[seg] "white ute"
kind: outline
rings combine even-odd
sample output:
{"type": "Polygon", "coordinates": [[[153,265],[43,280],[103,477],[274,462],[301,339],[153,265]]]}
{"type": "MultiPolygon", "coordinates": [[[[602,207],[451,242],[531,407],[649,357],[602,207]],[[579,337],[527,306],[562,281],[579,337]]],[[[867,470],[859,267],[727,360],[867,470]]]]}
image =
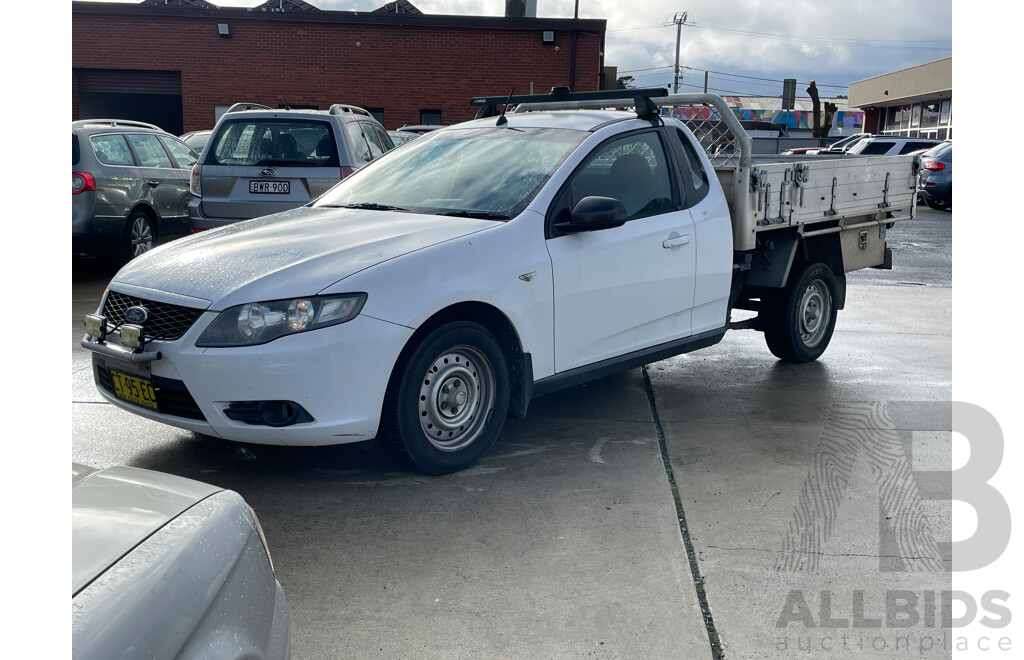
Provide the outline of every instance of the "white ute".
{"type": "Polygon", "coordinates": [[[721,97],[705,94],[668,96],[664,89],[474,99],[479,119],[435,131],[373,162],[305,207],[202,233],[164,245],[128,263],[112,280],[96,314],[88,316],[82,345],[93,351],[95,382],[107,401],[139,415],[192,431],[236,441],[286,445],[325,445],[379,439],[427,473],[441,474],[463,469],[478,460],[497,438],[506,416],[524,416],[531,397],[717,343],[731,326],[763,330],[770,351],[786,362],[814,361],[826,349],[845,298],[845,272],[866,267],[892,267],[884,234],[894,221],[914,217],[919,161],[916,157],[841,158],[751,157],[750,140],[721,97]],[[757,316],[732,323],[733,309],[755,311],[757,316]],[[671,105],[683,120],[661,115],[658,105],[671,105]],[[635,105],[635,111],[597,109],[635,105]]]}

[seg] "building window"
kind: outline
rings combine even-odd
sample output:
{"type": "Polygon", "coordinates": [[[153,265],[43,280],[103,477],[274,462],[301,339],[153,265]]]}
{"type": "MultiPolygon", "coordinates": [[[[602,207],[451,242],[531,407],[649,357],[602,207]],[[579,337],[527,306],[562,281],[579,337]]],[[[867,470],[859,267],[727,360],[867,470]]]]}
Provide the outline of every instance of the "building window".
{"type": "Polygon", "coordinates": [[[384,108],[376,108],[366,107],[365,109],[370,113],[373,118],[377,120],[380,124],[384,125],[384,108]]]}
{"type": "Polygon", "coordinates": [[[938,101],[933,102],[926,102],[922,104],[921,127],[924,128],[932,128],[937,127],[938,123],[940,109],[940,105],[938,101]]]}
{"type": "Polygon", "coordinates": [[[951,100],[941,101],[941,106],[939,120],[939,125],[946,126],[950,124],[951,108],[951,100]]]}
{"type": "Polygon", "coordinates": [[[919,128],[921,125],[921,104],[913,104],[911,112],[911,128],[919,128]]]}
{"type": "Polygon", "coordinates": [[[442,125],[441,114],[441,110],[437,109],[420,109],[420,123],[424,125],[442,125]]]}
{"type": "Polygon", "coordinates": [[[892,131],[900,129],[904,114],[902,107],[891,107],[887,109],[885,129],[887,131],[892,131]]]}

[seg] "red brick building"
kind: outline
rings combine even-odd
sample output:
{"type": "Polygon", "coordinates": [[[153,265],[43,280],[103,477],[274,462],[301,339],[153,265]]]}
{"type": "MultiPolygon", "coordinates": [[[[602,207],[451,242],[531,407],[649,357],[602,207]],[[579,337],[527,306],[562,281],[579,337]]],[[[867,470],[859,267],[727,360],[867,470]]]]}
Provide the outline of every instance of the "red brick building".
{"type": "Polygon", "coordinates": [[[255,102],[274,107],[328,109],[333,102],[357,105],[370,110],[390,129],[411,123],[453,123],[472,118],[476,111],[467,103],[472,96],[508,94],[514,85],[517,93],[546,93],[552,86],[570,86],[579,91],[600,89],[606,24],[604,20],[445,16],[421,14],[405,0],[399,0],[371,13],[321,10],[299,0],[271,0],[257,8],[220,8],[199,0],[148,0],[138,5],[72,2],[73,119],[99,117],[148,120],[173,133],[212,127],[219,112],[237,101],[255,102]]]}

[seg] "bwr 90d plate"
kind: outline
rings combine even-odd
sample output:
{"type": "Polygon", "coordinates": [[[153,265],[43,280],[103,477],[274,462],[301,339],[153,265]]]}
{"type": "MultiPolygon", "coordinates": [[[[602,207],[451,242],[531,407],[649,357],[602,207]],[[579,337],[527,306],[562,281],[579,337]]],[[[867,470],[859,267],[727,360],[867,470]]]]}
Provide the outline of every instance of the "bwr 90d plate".
{"type": "Polygon", "coordinates": [[[158,410],[157,401],[152,381],[111,370],[110,374],[115,394],[118,398],[131,403],[154,410],[158,410]]]}
{"type": "Polygon", "coordinates": [[[249,185],[249,192],[263,194],[290,194],[290,181],[266,181],[250,180],[249,185]]]}

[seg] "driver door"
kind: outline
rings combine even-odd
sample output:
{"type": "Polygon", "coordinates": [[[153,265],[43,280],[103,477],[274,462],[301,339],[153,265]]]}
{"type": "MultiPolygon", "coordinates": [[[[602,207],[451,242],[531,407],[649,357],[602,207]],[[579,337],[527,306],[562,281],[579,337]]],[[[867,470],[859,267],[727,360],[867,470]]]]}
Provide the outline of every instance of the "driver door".
{"type": "Polygon", "coordinates": [[[568,180],[555,199],[548,214],[549,238],[546,242],[553,270],[555,371],[560,372],[689,336],[694,298],[696,253],[694,224],[689,211],[683,208],[680,188],[659,130],[649,129],[611,140],[597,147],[568,180]],[[551,226],[567,217],[574,205],[587,196],[614,197],[625,205],[628,219],[621,227],[558,236],[551,226]]]}

